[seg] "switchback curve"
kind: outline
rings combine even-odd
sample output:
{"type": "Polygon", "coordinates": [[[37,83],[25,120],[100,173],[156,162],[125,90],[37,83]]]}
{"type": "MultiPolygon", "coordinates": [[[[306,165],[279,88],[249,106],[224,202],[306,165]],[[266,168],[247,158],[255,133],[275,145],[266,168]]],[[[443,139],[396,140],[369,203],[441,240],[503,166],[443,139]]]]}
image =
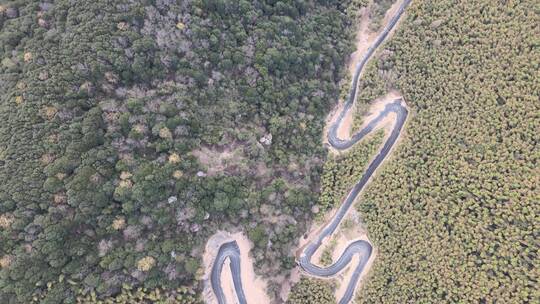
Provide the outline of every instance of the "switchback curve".
{"type": "MultiPolygon", "coordinates": [[[[340,304],[349,303],[352,298],[359,279],[372,253],[373,247],[368,241],[358,240],[349,244],[339,258],[331,265],[325,268],[316,265],[311,262],[312,257],[322,244],[323,239],[334,233],[348,211],[375,171],[386,158],[399,137],[408,115],[408,111],[401,98],[397,98],[391,103],[387,104],[383,110],[361,130],[355,134],[349,140],[339,138],[337,132],[344,118],[352,108],[356,99],[359,78],[363,69],[376,50],[387,37],[400,19],[411,0],[404,0],[394,15],[356,66],[349,95],[343,107],[336,120],[330,127],[327,135],[329,144],[336,150],[346,150],[361,140],[372,131],[388,114],[395,113],[396,117],[390,134],[385,141],[379,152],[371,162],[359,181],[355,184],[332,219],[318,235],[306,245],[298,260],[298,264],[306,273],[315,276],[328,278],[334,276],[348,266],[354,255],[359,255],[360,260],[353,272],[345,293],[339,301],[340,304]]],[[[222,244],[212,266],[210,279],[213,291],[219,304],[225,304],[226,301],[220,280],[221,274],[225,260],[229,259],[236,296],[239,304],[247,304],[242,285],[240,267],[240,252],[235,240],[222,244]]]]}

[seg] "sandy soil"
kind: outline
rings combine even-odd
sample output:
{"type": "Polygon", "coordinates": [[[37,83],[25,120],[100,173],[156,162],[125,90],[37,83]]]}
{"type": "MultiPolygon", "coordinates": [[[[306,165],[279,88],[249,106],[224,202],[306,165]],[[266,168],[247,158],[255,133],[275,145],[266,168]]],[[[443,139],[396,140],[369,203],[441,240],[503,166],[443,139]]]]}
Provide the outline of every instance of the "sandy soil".
{"type": "Polygon", "coordinates": [[[205,167],[207,175],[212,176],[225,171],[229,168],[238,166],[242,165],[244,158],[240,149],[234,149],[227,148],[222,151],[214,150],[207,147],[202,147],[199,149],[195,150],[190,153],[196,157],[201,164],[205,167]]]}
{"type": "Polygon", "coordinates": [[[360,21],[358,27],[356,38],[356,51],[352,53],[348,66],[351,76],[353,76],[356,66],[358,62],[363,56],[366,52],[369,47],[373,43],[377,36],[378,32],[373,32],[369,30],[369,25],[371,21],[369,16],[369,12],[366,8],[362,8],[360,15],[360,21]]]}
{"type": "MultiPolygon", "coordinates": [[[[221,245],[226,242],[236,240],[240,249],[241,257],[241,276],[245,295],[248,303],[255,303],[266,304],[271,302],[266,292],[267,288],[266,282],[256,275],[253,268],[254,263],[249,254],[252,245],[247,237],[241,231],[233,234],[223,231],[219,231],[208,240],[203,258],[205,270],[204,279],[204,287],[203,298],[205,303],[217,303],[217,301],[211,287],[210,279],[210,275],[214,259],[221,245]]],[[[228,267],[228,258],[223,269],[221,283],[228,303],[238,303],[234,290],[233,280],[232,282],[230,267],[228,267]]]]}
{"type": "Polygon", "coordinates": [[[300,281],[301,276],[301,272],[299,268],[300,267],[296,267],[291,270],[291,272],[289,278],[284,280],[282,285],[281,286],[280,297],[283,302],[287,301],[288,296],[293,285],[300,281]]]}
{"type": "Polygon", "coordinates": [[[223,289],[227,303],[238,303],[237,297],[236,297],[234,289],[234,284],[233,284],[231,279],[232,275],[232,273],[230,269],[230,260],[227,259],[224,263],[224,267],[223,270],[221,274],[221,280],[223,289]]]}

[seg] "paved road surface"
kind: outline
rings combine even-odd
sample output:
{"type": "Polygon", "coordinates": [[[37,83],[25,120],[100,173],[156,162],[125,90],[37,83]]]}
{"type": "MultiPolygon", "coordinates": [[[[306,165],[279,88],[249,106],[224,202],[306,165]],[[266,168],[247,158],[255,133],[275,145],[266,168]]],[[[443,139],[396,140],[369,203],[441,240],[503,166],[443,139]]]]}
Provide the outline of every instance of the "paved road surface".
{"type": "MultiPolygon", "coordinates": [[[[338,138],[337,131],[344,117],[352,107],[356,99],[358,82],[361,73],[365,65],[399,20],[412,0],[404,0],[395,14],[357,65],[348,98],[336,121],[330,128],[328,134],[329,145],[338,150],[343,150],[352,146],[369,134],[388,114],[395,113],[397,117],[390,134],[384,143],[382,148],[369,165],[367,169],[360,179],[353,187],[333,218],[317,237],[306,246],[299,259],[298,263],[303,270],[311,275],[322,277],[332,277],[347,267],[354,255],[359,255],[360,261],[354,271],[345,293],[339,301],[340,304],[350,303],[360,276],[372,253],[372,245],[367,241],[359,240],[349,244],[340,257],[330,266],[323,268],[312,263],[311,258],[321,245],[324,238],[334,233],[355,200],[375,171],[385,159],[396,142],[401,132],[407,117],[408,112],[400,97],[387,105],[367,126],[354,135],[348,140],[338,138]]],[[[239,304],[247,304],[242,285],[240,266],[240,250],[235,240],[221,245],[211,271],[211,284],[219,304],[225,304],[226,300],[220,282],[221,274],[225,260],[229,259],[236,296],[239,304]]]]}

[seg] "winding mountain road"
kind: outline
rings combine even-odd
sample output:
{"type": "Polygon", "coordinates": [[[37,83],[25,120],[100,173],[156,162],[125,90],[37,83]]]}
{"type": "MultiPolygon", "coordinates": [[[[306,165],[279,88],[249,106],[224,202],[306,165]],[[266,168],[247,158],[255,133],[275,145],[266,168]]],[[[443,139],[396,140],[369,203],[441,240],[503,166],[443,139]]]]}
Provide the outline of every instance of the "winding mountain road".
{"type": "MultiPolygon", "coordinates": [[[[386,139],[382,147],[360,179],[353,187],[332,219],[318,235],[306,245],[297,262],[303,270],[310,275],[327,278],[336,275],[348,266],[354,255],[359,255],[359,262],[353,272],[346,290],[339,303],[344,304],[349,303],[352,298],[359,279],[372,253],[372,246],[368,241],[358,240],[351,243],[347,246],[341,256],[330,266],[323,268],[311,262],[312,257],[322,244],[323,239],[334,233],[357,197],[363,189],[375,171],[386,158],[398,139],[407,118],[408,112],[401,97],[386,105],[384,109],[361,130],[348,139],[342,139],[338,137],[337,132],[344,118],[351,109],[356,99],[358,83],[363,68],[400,19],[411,0],[404,0],[394,15],[357,65],[354,74],[350,91],[342,110],[336,120],[330,127],[327,135],[329,144],[337,150],[344,150],[351,147],[373,131],[388,114],[395,113],[396,117],[390,134],[386,139]]],[[[226,301],[221,283],[221,274],[225,261],[229,259],[236,296],[240,304],[247,304],[242,284],[240,266],[240,251],[236,242],[232,241],[222,244],[212,266],[210,277],[212,288],[219,304],[225,304],[226,301]]]]}

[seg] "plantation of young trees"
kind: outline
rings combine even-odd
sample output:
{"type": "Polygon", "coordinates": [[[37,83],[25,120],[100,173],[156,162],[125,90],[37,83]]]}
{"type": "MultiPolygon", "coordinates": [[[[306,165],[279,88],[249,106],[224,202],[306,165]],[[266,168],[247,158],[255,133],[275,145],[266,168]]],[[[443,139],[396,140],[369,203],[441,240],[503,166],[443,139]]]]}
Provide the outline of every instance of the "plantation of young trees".
{"type": "MultiPolygon", "coordinates": [[[[357,202],[357,208],[366,223],[370,238],[378,249],[378,256],[369,278],[357,296],[358,303],[435,303],[478,302],[531,303],[539,300],[537,263],[539,248],[537,240],[540,227],[538,148],[540,129],[540,85],[538,74],[540,54],[535,34],[540,19],[533,0],[494,4],[490,1],[474,0],[456,4],[449,1],[414,1],[395,34],[377,55],[361,81],[355,126],[359,125],[366,103],[395,88],[402,93],[412,112],[403,139],[392,156],[357,202]]],[[[361,174],[365,157],[352,152],[348,155],[330,159],[325,164],[319,203],[322,208],[338,204],[352,183],[351,178],[361,174]]]]}
{"type": "Polygon", "coordinates": [[[333,292],[334,286],[327,281],[316,279],[306,278],[302,278],[298,283],[293,286],[291,293],[286,303],[289,304],[309,304],[313,303],[324,304],[332,304],[336,303],[336,299],[333,292]]]}
{"type": "Polygon", "coordinates": [[[540,130],[540,112],[538,71],[540,56],[537,36],[539,19],[537,3],[533,1],[515,1],[499,2],[476,0],[456,3],[451,1],[414,1],[399,29],[366,72],[362,100],[376,97],[390,87],[397,88],[403,95],[412,112],[404,137],[392,158],[376,177],[358,204],[358,209],[365,219],[371,239],[380,250],[371,278],[357,297],[360,303],[384,302],[409,303],[473,302],[486,303],[531,303],[538,300],[538,232],[540,228],[538,145],[540,130]]]}
{"type": "Polygon", "coordinates": [[[372,137],[371,135],[362,142],[340,155],[333,157],[329,157],[325,163],[323,169],[323,174],[321,178],[321,194],[318,201],[318,205],[321,211],[320,214],[323,215],[325,211],[338,206],[353,186],[361,177],[368,164],[383,141],[383,131],[379,130],[372,137]]]}

